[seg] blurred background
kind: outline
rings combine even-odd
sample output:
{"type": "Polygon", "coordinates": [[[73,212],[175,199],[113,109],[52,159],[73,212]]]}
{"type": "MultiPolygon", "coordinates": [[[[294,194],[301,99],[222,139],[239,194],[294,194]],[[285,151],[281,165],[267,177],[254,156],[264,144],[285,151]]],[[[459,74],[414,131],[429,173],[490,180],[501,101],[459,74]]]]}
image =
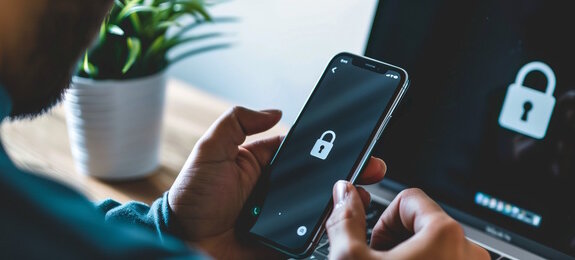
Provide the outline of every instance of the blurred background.
{"type": "Polygon", "coordinates": [[[214,18],[225,17],[234,17],[237,21],[203,25],[196,30],[191,30],[190,35],[212,32],[223,32],[225,36],[207,41],[193,42],[174,51],[173,55],[211,44],[232,43],[231,47],[194,55],[175,64],[168,71],[168,76],[182,80],[198,88],[213,94],[233,104],[240,105],[255,109],[276,108],[284,111],[283,123],[289,125],[293,122],[331,57],[340,52],[345,51],[362,55],[368,38],[371,24],[377,3],[377,0],[345,1],[317,0],[312,1],[296,0],[232,0],[209,7],[208,10],[214,18]]]}

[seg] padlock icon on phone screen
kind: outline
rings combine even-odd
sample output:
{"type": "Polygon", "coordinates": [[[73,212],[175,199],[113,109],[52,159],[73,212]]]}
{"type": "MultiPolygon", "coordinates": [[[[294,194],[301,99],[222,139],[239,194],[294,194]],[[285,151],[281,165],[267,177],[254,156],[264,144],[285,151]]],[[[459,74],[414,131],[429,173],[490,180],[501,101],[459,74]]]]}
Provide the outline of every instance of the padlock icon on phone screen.
{"type": "Polygon", "coordinates": [[[510,85],[507,91],[499,118],[499,124],[505,128],[533,138],[540,139],[544,138],[552,115],[556,100],[553,95],[556,84],[556,80],[554,72],[549,66],[542,62],[535,61],[527,64],[522,67],[517,74],[515,82],[510,85]],[[540,71],[547,77],[547,85],[544,92],[525,86],[524,81],[528,73],[534,72],[532,71],[540,71]]]}
{"type": "Polygon", "coordinates": [[[336,138],[336,135],[334,131],[328,130],[323,133],[319,139],[317,139],[311,151],[310,150],[310,155],[311,155],[320,159],[325,160],[331,151],[333,147],[334,142],[336,138]],[[328,138],[328,134],[330,138],[329,141],[326,141],[326,138],[328,138]]]}

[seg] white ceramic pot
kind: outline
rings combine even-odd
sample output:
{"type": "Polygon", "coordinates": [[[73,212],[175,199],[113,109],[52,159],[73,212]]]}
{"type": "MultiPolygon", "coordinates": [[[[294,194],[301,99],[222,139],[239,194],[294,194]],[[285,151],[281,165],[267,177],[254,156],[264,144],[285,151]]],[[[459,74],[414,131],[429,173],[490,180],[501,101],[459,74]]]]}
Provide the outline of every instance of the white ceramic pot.
{"type": "Polygon", "coordinates": [[[124,80],[95,80],[78,77],[73,78],[71,88],[66,91],[64,102],[72,154],[74,158],[76,167],[80,173],[107,180],[121,180],[141,178],[150,174],[158,167],[162,121],[164,106],[166,83],[165,73],[158,74],[143,78],[124,80]]]}

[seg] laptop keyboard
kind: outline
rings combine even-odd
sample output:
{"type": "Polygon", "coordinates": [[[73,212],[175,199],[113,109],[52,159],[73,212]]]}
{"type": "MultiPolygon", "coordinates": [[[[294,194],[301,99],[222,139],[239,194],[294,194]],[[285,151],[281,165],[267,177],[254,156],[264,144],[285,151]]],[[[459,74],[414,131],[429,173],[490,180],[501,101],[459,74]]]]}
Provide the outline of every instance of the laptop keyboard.
{"type": "MultiPolygon", "coordinates": [[[[373,228],[386,207],[386,206],[380,203],[372,201],[369,207],[366,212],[366,216],[367,228],[366,232],[367,234],[367,243],[370,243],[371,236],[373,228]]],[[[316,249],[313,254],[309,257],[304,259],[317,260],[328,259],[329,251],[330,250],[328,238],[326,233],[324,233],[316,249]]],[[[509,258],[502,256],[495,252],[486,249],[490,255],[492,260],[508,260],[509,258]]]]}

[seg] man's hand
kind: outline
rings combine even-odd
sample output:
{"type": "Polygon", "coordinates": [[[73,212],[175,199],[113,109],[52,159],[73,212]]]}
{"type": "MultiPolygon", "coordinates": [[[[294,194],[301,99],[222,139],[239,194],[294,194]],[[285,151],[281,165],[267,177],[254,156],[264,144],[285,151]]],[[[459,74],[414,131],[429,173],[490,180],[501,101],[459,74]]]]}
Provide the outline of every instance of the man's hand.
{"type": "Polygon", "coordinates": [[[444,212],[438,205],[419,189],[409,189],[399,193],[382,215],[373,230],[370,247],[366,244],[365,199],[350,182],[340,181],[334,186],[334,209],[326,225],[330,243],[330,259],[489,259],[488,252],[466,239],[461,226],[444,212]]]}
{"type": "MultiPolygon", "coordinates": [[[[234,228],[238,215],[260,176],[263,167],[268,164],[281,142],[281,136],[259,141],[246,145],[242,145],[247,135],[251,135],[267,130],[277,123],[281,117],[281,112],[276,110],[253,111],[239,107],[235,107],[219,118],[198,142],[169,192],[168,199],[170,207],[188,239],[193,244],[212,256],[217,258],[230,259],[238,258],[249,259],[273,258],[281,256],[276,252],[261,246],[248,246],[237,241],[234,228]]],[[[381,160],[372,158],[359,179],[361,183],[371,183],[381,180],[385,172],[385,164],[381,160]]],[[[362,194],[369,200],[369,195],[364,190],[362,194]]]]}

